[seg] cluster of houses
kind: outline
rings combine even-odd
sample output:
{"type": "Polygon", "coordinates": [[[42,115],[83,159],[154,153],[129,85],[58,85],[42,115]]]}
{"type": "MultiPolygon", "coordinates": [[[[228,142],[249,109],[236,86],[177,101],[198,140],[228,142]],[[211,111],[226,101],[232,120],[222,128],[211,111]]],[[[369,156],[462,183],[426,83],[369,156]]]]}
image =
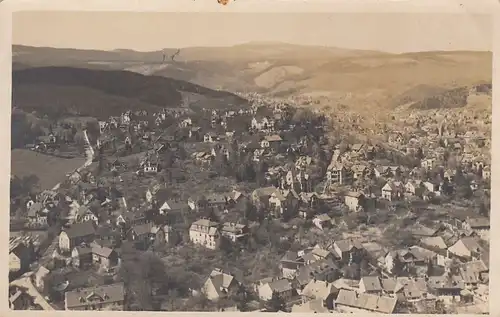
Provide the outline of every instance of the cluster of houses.
{"type": "MultiPolygon", "coordinates": [[[[436,307],[437,303],[454,304],[488,303],[489,297],[488,285],[489,279],[489,269],[488,250],[481,245],[477,237],[465,236],[450,245],[446,243],[443,237],[427,230],[427,236],[422,236],[420,245],[398,250],[389,250],[376,242],[363,242],[353,239],[338,240],[326,246],[317,245],[302,250],[286,253],[279,263],[280,275],[267,277],[244,287],[254,292],[262,302],[270,301],[277,295],[285,303],[286,311],[297,312],[318,313],[337,312],[346,313],[367,312],[388,314],[409,312],[407,307],[436,307]],[[366,260],[375,273],[357,277],[345,276],[341,267],[366,260]]],[[[215,268],[202,288],[208,299],[214,301],[230,296],[239,290],[242,284],[236,275],[215,268]]],[[[415,228],[415,235],[422,234],[422,228],[415,228]]]]}
{"type": "MultiPolygon", "coordinates": [[[[319,162],[317,156],[299,151],[293,162],[268,166],[261,176],[266,180],[266,185],[247,192],[235,190],[225,193],[206,193],[183,200],[173,197],[166,184],[150,186],[143,194],[143,205],[129,205],[125,196],[113,186],[98,186],[95,177],[82,172],[71,177],[72,186],[79,188],[78,196],[73,197],[49,191],[27,199],[25,205],[29,222],[33,227],[48,228],[53,218],[66,221],[57,240],[57,247],[52,257],[64,265],[82,269],[91,267],[106,273],[120,266],[120,245],[124,239],[133,241],[137,248],[146,249],[156,245],[177,244],[181,236],[168,221],[160,225],[147,216],[151,209],[165,217],[186,213],[195,214],[208,209],[224,214],[243,209],[249,204],[268,217],[286,220],[303,217],[319,230],[342,227],[346,220],[336,218],[331,211],[341,208],[351,213],[376,212],[379,201],[392,202],[416,199],[429,200],[449,193],[454,184],[457,169],[446,168],[445,152],[460,158],[463,174],[473,173],[487,182],[490,178],[490,169],[485,157],[473,155],[485,138],[468,135],[452,135],[442,123],[438,128],[435,148],[421,139],[433,140],[431,129],[424,135],[396,133],[388,138],[390,146],[419,157],[421,168],[414,168],[390,163],[382,164],[374,158],[382,151],[380,146],[360,143],[334,148],[330,162],[319,162]],[[422,170],[429,171],[443,165],[441,181],[422,176],[422,170]],[[322,163],[326,164],[319,178],[315,174],[322,163]],[[323,190],[316,190],[321,181],[323,190]]],[[[484,245],[489,238],[489,219],[476,213],[457,213],[441,219],[435,227],[417,223],[410,231],[419,243],[407,248],[394,250],[375,242],[352,239],[331,241],[328,245],[318,245],[295,252],[288,251],[279,262],[280,275],[267,277],[247,286],[239,276],[215,268],[201,288],[209,300],[216,301],[244,288],[254,291],[261,302],[271,301],[276,295],[285,302],[286,310],[294,312],[366,312],[389,313],[405,312],[408,307],[438,301],[467,303],[488,300],[489,249],[484,245]],[[364,276],[346,276],[345,268],[366,262],[372,273],[364,276]]],[[[282,161],[288,150],[307,147],[307,138],[288,143],[282,129],[284,104],[279,104],[263,115],[258,115],[259,107],[243,110],[205,111],[210,120],[208,127],[195,126],[194,116],[187,110],[179,109],[152,114],[128,111],[98,123],[101,135],[97,147],[109,148],[115,141],[110,136],[115,129],[121,130],[124,136],[123,145],[130,150],[138,138],[152,148],[139,160],[136,175],[153,175],[161,173],[161,152],[175,147],[175,142],[190,141],[208,146],[212,150],[191,152],[190,159],[209,168],[219,154],[229,160],[233,150],[231,143],[237,139],[238,148],[251,152],[253,163],[282,161]],[[231,126],[231,120],[239,116],[247,117],[248,126],[238,134],[231,126]],[[172,117],[178,122],[175,129],[153,133],[172,117]],[[253,136],[243,137],[251,131],[253,136]]],[[[242,247],[252,233],[247,222],[219,222],[201,216],[188,227],[189,243],[212,250],[219,250],[224,242],[242,247]]],[[[69,310],[100,310],[110,306],[119,309],[124,307],[126,291],[122,283],[65,291],[65,307],[69,310]]],[[[13,248],[10,252],[12,265],[26,270],[28,251],[13,248]]],[[[43,277],[51,271],[43,265],[37,270],[37,288],[43,288],[43,277]]],[[[109,164],[110,170],[119,176],[125,165],[117,158],[109,164]]],[[[470,182],[471,190],[478,190],[478,183],[470,182]]]]}

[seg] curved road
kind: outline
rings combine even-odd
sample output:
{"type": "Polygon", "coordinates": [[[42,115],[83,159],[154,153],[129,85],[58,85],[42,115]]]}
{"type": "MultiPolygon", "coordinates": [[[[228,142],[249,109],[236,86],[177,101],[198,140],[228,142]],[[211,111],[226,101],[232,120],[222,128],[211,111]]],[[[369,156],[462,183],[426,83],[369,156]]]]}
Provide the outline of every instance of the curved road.
{"type": "MultiPolygon", "coordinates": [[[[12,286],[16,286],[27,289],[27,293],[34,298],[34,302],[39,305],[45,310],[55,310],[45,299],[39,292],[36,288],[31,281],[31,278],[41,265],[35,265],[32,271],[25,274],[21,277],[13,281],[8,285],[12,286]]],[[[85,151],[86,151],[86,157],[87,159],[85,163],[74,171],[80,171],[85,168],[92,164],[93,159],[94,155],[94,151],[91,145],[86,131],[84,131],[85,140],[87,144],[85,151]]],[[[56,237],[49,248],[45,251],[41,258],[48,256],[52,253],[55,247],[57,247],[58,241],[58,237],[56,237]]],[[[60,184],[57,184],[52,190],[56,190],[59,188],[60,184]]]]}

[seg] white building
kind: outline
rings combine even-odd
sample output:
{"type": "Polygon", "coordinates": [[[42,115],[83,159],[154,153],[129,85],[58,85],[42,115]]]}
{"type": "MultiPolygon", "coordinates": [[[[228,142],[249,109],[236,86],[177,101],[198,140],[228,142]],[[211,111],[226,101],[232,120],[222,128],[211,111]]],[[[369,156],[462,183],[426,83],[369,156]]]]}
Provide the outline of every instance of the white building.
{"type": "Polygon", "coordinates": [[[189,230],[189,236],[192,243],[200,245],[213,250],[217,249],[219,245],[220,239],[220,233],[218,228],[219,224],[216,222],[211,221],[207,219],[200,219],[193,223],[192,224],[189,230]]]}

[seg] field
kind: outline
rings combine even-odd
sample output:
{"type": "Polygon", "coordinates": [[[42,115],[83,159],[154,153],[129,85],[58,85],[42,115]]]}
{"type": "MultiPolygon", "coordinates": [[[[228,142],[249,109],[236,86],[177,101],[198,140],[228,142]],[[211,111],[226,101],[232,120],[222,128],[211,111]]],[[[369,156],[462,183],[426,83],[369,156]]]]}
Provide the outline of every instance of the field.
{"type": "Polygon", "coordinates": [[[84,158],[65,159],[51,156],[24,149],[15,149],[11,151],[11,175],[16,176],[21,178],[25,176],[36,175],[39,179],[40,190],[51,189],[66,178],[66,174],[76,169],[84,164],[85,160],[84,158]]]}

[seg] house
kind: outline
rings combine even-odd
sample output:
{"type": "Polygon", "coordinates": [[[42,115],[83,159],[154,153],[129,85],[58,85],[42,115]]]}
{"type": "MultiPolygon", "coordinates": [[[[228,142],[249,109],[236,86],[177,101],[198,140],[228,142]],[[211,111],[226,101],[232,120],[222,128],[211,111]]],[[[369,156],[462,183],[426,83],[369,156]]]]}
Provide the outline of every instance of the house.
{"type": "Polygon", "coordinates": [[[315,226],[322,230],[326,228],[331,228],[332,226],[332,219],[326,214],[322,214],[315,217],[314,217],[312,221],[315,226]]]}
{"type": "Polygon", "coordinates": [[[340,312],[359,312],[357,313],[369,312],[387,314],[394,314],[396,307],[397,299],[392,297],[363,293],[359,293],[355,291],[349,290],[341,289],[335,301],[334,301],[336,310],[340,312]]]}
{"type": "Polygon", "coordinates": [[[108,224],[104,225],[102,225],[97,228],[95,238],[96,236],[96,240],[99,240],[99,243],[107,246],[112,248],[119,247],[121,243],[121,234],[120,229],[115,227],[115,226],[108,224]]]}
{"type": "Polygon", "coordinates": [[[86,245],[82,245],[74,247],[71,253],[71,257],[72,265],[77,268],[83,268],[88,265],[92,264],[92,250],[90,246],[86,245]]]}
{"type": "Polygon", "coordinates": [[[260,144],[262,148],[267,148],[271,147],[272,148],[276,148],[281,144],[282,140],[282,138],[278,135],[270,135],[264,137],[260,144]]]}
{"type": "Polygon", "coordinates": [[[349,184],[352,180],[352,172],[347,167],[340,163],[334,163],[332,166],[332,164],[328,167],[326,175],[327,181],[328,181],[334,184],[338,184],[342,185],[349,184]]]}
{"type": "Polygon", "coordinates": [[[182,212],[188,210],[189,207],[187,203],[185,202],[173,200],[159,200],[159,213],[161,214],[165,214],[175,212],[173,213],[182,212]]]}
{"type": "Polygon", "coordinates": [[[476,289],[479,284],[488,284],[489,280],[489,269],[486,265],[482,260],[477,260],[461,264],[459,269],[461,277],[465,284],[468,289],[476,289]]]}
{"type": "Polygon", "coordinates": [[[440,251],[447,250],[448,247],[443,237],[439,236],[430,236],[426,237],[422,237],[420,241],[421,245],[428,248],[440,251]]]}
{"type": "Polygon", "coordinates": [[[421,167],[422,167],[429,170],[435,167],[436,163],[436,160],[432,158],[427,158],[421,161],[421,167]]]}
{"type": "Polygon", "coordinates": [[[277,216],[287,213],[290,215],[294,215],[294,213],[298,210],[299,198],[298,194],[293,190],[280,190],[275,187],[265,187],[254,190],[251,196],[254,203],[257,207],[268,208],[277,216]]]}
{"type": "Polygon", "coordinates": [[[278,279],[280,280],[273,281],[265,284],[259,287],[258,291],[258,295],[260,299],[266,301],[271,299],[274,293],[281,297],[285,301],[289,299],[293,296],[293,289],[291,283],[286,279],[278,279]]]}
{"type": "Polygon", "coordinates": [[[307,254],[310,254],[314,259],[314,261],[310,261],[306,263],[309,264],[310,264],[316,261],[322,260],[325,259],[334,259],[335,256],[330,251],[323,249],[318,246],[316,246],[307,254]]]}
{"type": "Polygon", "coordinates": [[[411,197],[412,196],[422,197],[422,196],[424,189],[422,185],[422,182],[418,180],[409,180],[405,185],[405,193],[406,195],[411,197]]]}
{"type": "Polygon", "coordinates": [[[110,307],[114,308],[116,310],[124,310],[125,306],[125,288],[123,283],[113,284],[74,290],[65,293],[65,310],[104,310],[110,307]]]}
{"type": "Polygon", "coordinates": [[[395,269],[396,258],[401,263],[402,267],[397,269],[400,269],[406,271],[411,269],[417,267],[427,268],[428,263],[437,263],[437,254],[434,252],[417,246],[413,246],[409,248],[391,251],[385,256],[385,267],[389,272],[393,272],[396,268],[395,269]]]}
{"type": "Polygon", "coordinates": [[[484,217],[476,216],[478,217],[467,217],[467,218],[462,225],[462,228],[468,231],[474,231],[481,235],[485,233],[490,230],[490,221],[488,218],[484,217]]]}
{"type": "Polygon", "coordinates": [[[229,203],[229,197],[223,194],[213,193],[206,195],[206,202],[208,207],[220,210],[223,210],[229,203]]]}
{"type": "Polygon", "coordinates": [[[435,195],[436,196],[440,196],[441,191],[440,188],[441,187],[440,184],[437,184],[432,182],[426,181],[427,182],[423,182],[422,184],[427,191],[435,195]]]}
{"type": "Polygon", "coordinates": [[[75,222],[81,223],[82,222],[89,222],[91,221],[95,223],[95,225],[98,225],[99,221],[97,216],[91,211],[89,207],[88,207],[84,205],[77,210],[76,215],[75,222]]]}
{"type": "Polygon", "coordinates": [[[189,117],[185,119],[180,122],[180,127],[183,127],[184,128],[192,126],[192,122],[191,117],[190,119],[189,117]]]}
{"type": "Polygon", "coordinates": [[[395,181],[389,181],[383,186],[382,191],[382,198],[391,201],[398,200],[402,198],[404,191],[401,182],[395,181]]]}
{"type": "MultiPolygon", "coordinates": [[[[294,281],[296,288],[301,289],[307,285],[311,280],[328,281],[333,281],[341,276],[339,268],[335,263],[332,256],[327,258],[312,261],[308,259],[307,261],[307,265],[300,267],[295,277],[294,281]]],[[[308,253],[302,257],[306,258],[312,253],[308,253]]]]}
{"type": "Polygon", "coordinates": [[[299,195],[301,200],[301,204],[309,208],[315,208],[319,203],[320,198],[319,197],[315,192],[301,192],[299,195]]]}
{"type": "Polygon", "coordinates": [[[48,212],[47,208],[46,208],[39,202],[34,203],[31,199],[27,204],[28,213],[27,214],[29,224],[33,225],[34,226],[47,226],[47,225],[48,217],[47,219],[48,212]]]}
{"type": "MultiPolygon", "coordinates": [[[[393,294],[399,298],[403,297],[403,300],[410,302],[418,301],[429,298],[428,295],[427,278],[403,277],[397,277],[393,294]]],[[[386,281],[390,279],[384,279],[386,281]]]]}
{"type": "Polygon", "coordinates": [[[219,224],[215,222],[211,221],[207,219],[200,219],[194,222],[193,222],[189,229],[189,237],[191,242],[195,244],[203,246],[210,249],[214,250],[218,248],[220,243],[220,233],[218,228],[219,224]]]}
{"type": "Polygon", "coordinates": [[[295,167],[298,169],[301,169],[306,168],[312,164],[313,160],[313,158],[309,156],[301,156],[299,157],[298,157],[295,163],[295,167]]]}
{"type": "Polygon", "coordinates": [[[144,213],[140,210],[138,209],[134,209],[130,211],[120,211],[118,215],[116,217],[116,225],[120,227],[123,226],[133,226],[146,223],[146,217],[144,213]]]}
{"type": "Polygon", "coordinates": [[[329,313],[328,309],[325,305],[322,300],[318,299],[315,299],[304,302],[300,304],[294,304],[291,309],[292,314],[293,313],[329,313]]]}
{"type": "Polygon", "coordinates": [[[210,301],[215,301],[225,297],[229,295],[237,290],[239,284],[234,277],[230,274],[226,273],[221,270],[216,268],[212,271],[210,275],[205,282],[203,286],[202,291],[210,301]]]}
{"type": "Polygon", "coordinates": [[[204,139],[203,139],[205,143],[212,143],[217,142],[217,134],[213,132],[209,132],[204,135],[204,139]]]}
{"type": "Polygon", "coordinates": [[[381,295],[383,290],[383,288],[380,282],[380,280],[378,276],[365,276],[360,279],[359,286],[359,291],[362,293],[381,295]]]}
{"type": "Polygon", "coordinates": [[[70,252],[74,247],[79,245],[82,243],[89,243],[95,239],[96,229],[93,222],[89,221],[88,222],[78,223],[73,224],[67,229],[63,230],[59,236],[59,247],[62,252],[70,252]]]}
{"type": "Polygon", "coordinates": [[[119,256],[116,250],[107,247],[102,245],[97,242],[93,242],[90,246],[92,250],[92,262],[98,265],[104,269],[108,269],[115,266],[119,263],[119,256]]]}
{"type": "Polygon", "coordinates": [[[35,258],[34,250],[32,245],[24,242],[19,242],[9,248],[9,272],[18,272],[22,273],[27,271],[30,265],[35,258]]]}
{"type": "Polygon", "coordinates": [[[430,293],[436,296],[445,296],[453,298],[458,299],[460,298],[460,294],[463,289],[465,289],[465,284],[460,276],[453,276],[444,275],[442,276],[429,276],[427,284],[429,289],[430,293]]]}
{"type": "Polygon", "coordinates": [[[228,238],[228,239],[234,243],[243,241],[248,235],[250,233],[247,225],[227,222],[225,223],[224,223],[221,229],[221,235],[228,238]]]}
{"type": "Polygon", "coordinates": [[[491,168],[489,166],[485,166],[482,170],[482,176],[484,180],[490,180],[491,178],[491,168]]]}
{"type": "Polygon", "coordinates": [[[358,164],[351,166],[351,169],[353,173],[353,179],[356,180],[361,180],[368,176],[370,171],[368,167],[364,165],[358,164]]]}
{"type": "Polygon", "coordinates": [[[351,258],[355,258],[360,256],[364,253],[364,249],[362,245],[359,241],[352,239],[347,239],[343,240],[339,240],[335,241],[333,245],[333,249],[340,258],[342,260],[350,260],[351,258]]]}
{"type": "Polygon", "coordinates": [[[391,175],[391,169],[388,167],[390,166],[377,166],[374,170],[374,174],[377,178],[386,177],[391,175]]]}
{"type": "Polygon", "coordinates": [[[487,253],[487,251],[481,245],[478,238],[474,237],[463,237],[454,244],[448,248],[448,257],[455,257],[463,261],[477,260],[481,259],[481,255],[487,253]]]}
{"type": "Polygon", "coordinates": [[[339,291],[333,284],[327,281],[311,280],[304,288],[301,293],[301,296],[306,299],[320,300],[321,307],[325,307],[329,309],[333,309],[333,301],[336,297],[339,291]]]}
{"type": "Polygon", "coordinates": [[[254,117],[251,122],[251,128],[255,130],[272,130],[274,127],[274,120],[270,118],[266,117],[262,117],[261,119],[258,119],[254,117]]]}
{"type": "Polygon", "coordinates": [[[387,248],[376,242],[364,242],[366,243],[362,243],[362,248],[363,247],[365,251],[367,256],[374,262],[375,262],[379,263],[381,258],[383,259],[387,253],[387,248]]]}
{"type": "Polygon", "coordinates": [[[430,228],[423,225],[419,223],[415,223],[414,225],[410,226],[409,230],[413,236],[420,237],[431,237],[435,236],[438,232],[439,230],[434,228],[430,228]]]}
{"type": "Polygon", "coordinates": [[[279,266],[280,267],[281,275],[285,278],[292,278],[295,276],[299,269],[305,265],[305,262],[303,258],[299,256],[297,252],[287,251],[283,257],[281,258],[279,266]]]}
{"type": "Polygon", "coordinates": [[[136,242],[137,243],[141,243],[146,246],[148,246],[155,240],[156,236],[156,227],[153,223],[149,222],[147,222],[147,223],[135,225],[131,227],[129,234],[132,240],[136,242]]]}
{"type": "Polygon", "coordinates": [[[364,203],[365,197],[362,193],[358,192],[348,192],[344,197],[345,204],[346,204],[350,211],[358,212],[359,211],[363,210],[365,204],[364,203]]]}

